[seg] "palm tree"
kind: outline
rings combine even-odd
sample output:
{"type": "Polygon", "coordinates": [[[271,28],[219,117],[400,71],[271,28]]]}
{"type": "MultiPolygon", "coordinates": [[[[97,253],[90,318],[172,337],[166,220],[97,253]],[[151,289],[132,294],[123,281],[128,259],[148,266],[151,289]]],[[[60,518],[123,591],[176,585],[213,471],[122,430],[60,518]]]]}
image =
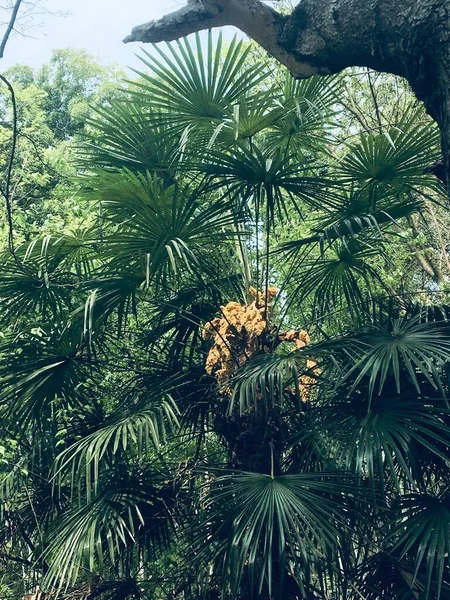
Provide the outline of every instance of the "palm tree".
{"type": "Polygon", "coordinates": [[[450,597],[449,392],[450,331],[444,298],[431,278],[420,292],[414,288],[417,277],[393,286],[386,276],[406,221],[422,210],[425,200],[439,202],[441,183],[425,170],[439,154],[437,132],[417,108],[409,107],[389,129],[361,134],[353,144],[330,151],[339,121],[343,81],[337,77],[294,82],[287,73],[273,73],[242,41],[225,46],[210,35],[204,48],[199,37],[156,48],[142,59],[150,72],[140,73],[127,96],[102,109],[89,125],[91,136],[76,157],[80,176],[92,207],[84,228],[36,240],[3,259],[0,292],[3,325],[0,404],[2,431],[0,491],[3,509],[0,558],[21,565],[23,584],[59,598],[258,599],[437,599],[450,597]]]}

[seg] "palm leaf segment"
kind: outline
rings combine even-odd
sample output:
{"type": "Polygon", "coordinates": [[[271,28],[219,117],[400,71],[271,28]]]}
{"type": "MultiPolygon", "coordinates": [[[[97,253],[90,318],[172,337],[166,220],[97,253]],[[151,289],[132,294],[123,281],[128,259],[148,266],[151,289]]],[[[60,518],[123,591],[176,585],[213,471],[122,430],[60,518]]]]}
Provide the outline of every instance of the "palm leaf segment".
{"type": "Polygon", "coordinates": [[[120,573],[119,559],[127,549],[139,544],[143,553],[148,557],[149,545],[148,530],[153,526],[153,541],[156,542],[152,558],[156,556],[158,542],[161,548],[169,540],[169,519],[161,518],[166,509],[160,489],[147,484],[144,489],[142,481],[129,480],[110,482],[106,489],[89,503],[68,510],[60,520],[53,525],[50,542],[41,555],[50,566],[44,578],[45,585],[54,590],[66,590],[76,583],[81,572],[102,573],[109,569],[120,573]]]}
{"type": "Polygon", "coordinates": [[[77,389],[79,384],[87,379],[90,373],[89,355],[85,347],[80,344],[80,330],[76,327],[67,327],[47,333],[41,330],[27,336],[20,336],[12,342],[7,339],[3,350],[9,353],[9,361],[2,366],[4,386],[0,395],[0,402],[7,406],[9,415],[22,423],[24,427],[31,421],[46,423],[46,418],[50,416],[53,402],[57,399],[69,405],[77,400],[77,389]]]}
{"type": "Polygon", "coordinates": [[[421,322],[420,315],[413,317],[407,317],[388,320],[383,324],[377,325],[348,338],[349,345],[348,349],[354,363],[345,376],[343,381],[353,376],[355,377],[351,390],[355,389],[364,378],[368,377],[368,386],[369,396],[373,395],[377,388],[377,393],[381,394],[388,376],[394,377],[397,393],[401,392],[401,379],[406,372],[416,389],[420,394],[420,380],[426,380],[436,389],[443,390],[442,368],[450,359],[450,342],[446,330],[441,328],[430,322],[421,322]]]}
{"type": "Polygon", "coordinates": [[[224,201],[213,202],[200,190],[179,189],[175,184],[166,187],[162,181],[149,173],[141,174],[125,169],[118,173],[99,175],[98,183],[104,218],[110,223],[117,226],[110,229],[111,233],[104,238],[104,252],[108,260],[108,269],[114,268],[118,275],[128,271],[132,264],[136,273],[141,272],[141,283],[148,287],[152,285],[165,286],[171,276],[176,278],[209,270],[208,258],[212,248],[226,244],[237,237],[234,229],[235,217],[226,208],[224,201]]]}
{"type": "Polygon", "coordinates": [[[450,549],[450,510],[448,490],[444,490],[436,494],[419,494],[415,493],[403,496],[395,503],[395,514],[394,529],[389,541],[394,542],[394,550],[400,551],[400,558],[411,556],[415,559],[415,570],[413,575],[412,584],[418,578],[427,597],[434,597],[438,600],[450,583],[449,555],[450,549]]]}

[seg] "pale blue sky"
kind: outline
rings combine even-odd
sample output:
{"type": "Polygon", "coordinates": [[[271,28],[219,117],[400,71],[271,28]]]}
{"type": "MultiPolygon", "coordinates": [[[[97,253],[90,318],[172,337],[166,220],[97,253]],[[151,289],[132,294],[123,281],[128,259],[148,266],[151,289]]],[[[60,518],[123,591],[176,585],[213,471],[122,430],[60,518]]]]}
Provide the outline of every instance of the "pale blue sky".
{"type": "MultiPolygon", "coordinates": [[[[158,18],[178,8],[185,3],[185,0],[41,0],[40,8],[52,12],[56,11],[67,12],[67,17],[48,14],[38,14],[28,23],[26,32],[37,39],[26,38],[16,34],[8,43],[4,58],[0,60],[0,71],[18,63],[23,63],[38,66],[49,59],[52,49],[68,47],[84,48],[105,62],[116,62],[121,66],[139,67],[140,63],[133,53],[139,51],[140,44],[123,44],[122,39],[130,32],[132,27],[141,23],[158,18]],[[39,27],[36,29],[29,29],[32,22],[39,27]]],[[[0,22],[6,20],[7,12],[0,8],[0,22]]]]}

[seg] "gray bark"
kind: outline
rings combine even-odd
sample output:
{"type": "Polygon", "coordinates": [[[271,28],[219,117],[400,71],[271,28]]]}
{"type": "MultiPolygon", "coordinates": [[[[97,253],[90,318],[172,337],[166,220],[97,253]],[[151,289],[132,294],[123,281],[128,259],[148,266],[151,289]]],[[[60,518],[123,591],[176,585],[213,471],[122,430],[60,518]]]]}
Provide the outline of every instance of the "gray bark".
{"type": "Polygon", "coordinates": [[[297,77],[307,77],[313,74],[327,74],[336,73],[349,66],[362,66],[406,77],[418,99],[423,101],[429,113],[437,122],[441,130],[443,155],[447,181],[450,173],[450,0],[301,0],[291,15],[283,16],[259,0],[188,0],[188,5],[164,18],[135,27],[125,41],[155,42],[169,41],[202,29],[226,25],[236,26],[257,42],[297,77]]]}

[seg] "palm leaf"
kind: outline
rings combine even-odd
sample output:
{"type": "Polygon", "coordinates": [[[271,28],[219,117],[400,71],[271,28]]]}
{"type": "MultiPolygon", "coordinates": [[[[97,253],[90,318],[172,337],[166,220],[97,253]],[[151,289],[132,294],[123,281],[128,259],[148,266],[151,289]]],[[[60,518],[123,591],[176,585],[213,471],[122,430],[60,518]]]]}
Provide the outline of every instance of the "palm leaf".
{"type": "Polygon", "coordinates": [[[222,46],[222,37],[220,33],[214,48],[213,35],[209,31],[207,46],[207,61],[204,57],[200,36],[195,34],[195,49],[191,44],[189,39],[185,38],[175,43],[166,45],[167,53],[163,51],[159,45],[154,45],[154,55],[144,51],[145,57],[140,57],[143,63],[151,69],[151,74],[137,72],[141,79],[132,83],[139,98],[151,98],[152,106],[164,112],[163,122],[179,130],[189,125],[208,125],[220,123],[225,116],[232,113],[232,106],[267,76],[264,64],[247,66],[246,61],[251,47],[243,48],[243,41],[234,37],[226,51],[222,46]]]}
{"type": "Polygon", "coordinates": [[[228,410],[230,415],[234,410],[237,398],[241,415],[251,410],[257,410],[260,405],[267,407],[281,406],[294,394],[298,408],[301,406],[302,398],[299,385],[300,376],[306,376],[316,380],[318,376],[315,362],[314,367],[308,366],[308,361],[312,351],[316,357],[315,351],[306,348],[283,354],[269,353],[254,357],[239,369],[231,381],[233,391],[228,410]]]}
{"type": "Polygon", "coordinates": [[[304,431],[300,431],[293,436],[297,444],[303,439],[314,445],[319,437],[328,438],[332,443],[332,453],[338,463],[348,470],[356,471],[362,476],[368,476],[373,484],[385,481],[386,474],[398,489],[408,480],[412,485],[417,481],[423,480],[430,465],[422,460],[424,456],[430,454],[446,463],[447,450],[450,440],[448,424],[450,413],[439,401],[418,397],[414,389],[404,390],[399,394],[386,384],[381,396],[375,398],[369,403],[362,393],[354,393],[348,398],[332,397],[329,401],[311,408],[309,425],[304,431]]]}
{"type": "Polygon", "coordinates": [[[400,225],[399,220],[417,212],[423,207],[423,201],[419,199],[412,199],[408,197],[404,199],[396,200],[390,197],[386,198],[382,196],[376,201],[366,188],[362,190],[353,190],[349,193],[342,195],[342,204],[336,211],[326,211],[318,217],[313,227],[315,234],[302,239],[281,243],[276,252],[292,254],[298,249],[304,246],[319,243],[324,246],[329,244],[335,240],[350,237],[354,237],[366,233],[375,234],[381,237],[384,232],[389,232],[389,227],[394,224],[400,225]]]}
{"type": "Polygon", "coordinates": [[[120,406],[120,417],[115,414],[106,419],[100,428],[86,435],[66,449],[56,458],[54,466],[54,476],[60,483],[68,470],[72,472],[71,478],[73,487],[81,479],[84,470],[85,476],[87,499],[91,497],[91,489],[96,492],[100,475],[105,466],[110,467],[114,457],[129,450],[140,460],[144,453],[152,449],[159,449],[161,443],[165,441],[167,430],[171,431],[178,426],[178,408],[169,391],[177,388],[177,379],[161,382],[156,377],[146,379],[146,389],[139,389],[135,382],[128,382],[127,406],[120,406]]]}
{"type": "Polygon", "coordinates": [[[413,583],[422,566],[426,569],[425,597],[430,597],[432,588],[435,588],[435,598],[439,600],[444,582],[449,586],[450,526],[450,510],[448,490],[433,495],[425,493],[414,493],[400,497],[394,506],[395,514],[394,529],[391,539],[395,541],[394,549],[400,550],[400,558],[412,555],[415,559],[415,568],[413,583]]]}
{"type": "Polygon", "coordinates": [[[98,184],[101,189],[101,197],[105,220],[118,225],[117,229],[104,237],[104,251],[118,268],[132,264],[140,268],[147,288],[151,282],[157,285],[165,284],[168,277],[179,272],[184,275],[199,269],[200,265],[205,269],[211,249],[236,238],[236,234],[231,227],[236,221],[225,202],[216,202],[208,204],[201,189],[194,192],[180,189],[175,185],[165,187],[161,181],[148,172],[144,175],[124,169],[116,174],[104,174],[98,184]]]}
{"type": "Polygon", "coordinates": [[[229,590],[232,597],[238,597],[239,589],[244,573],[248,575],[251,595],[260,593],[265,585],[269,594],[280,593],[288,562],[299,581],[303,583],[313,563],[320,569],[327,571],[327,553],[336,546],[339,536],[339,528],[343,526],[343,496],[349,488],[345,482],[347,477],[337,474],[310,474],[272,476],[253,473],[217,476],[205,489],[204,507],[211,532],[211,538],[203,532],[199,539],[200,544],[206,539],[222,541],[216,548],[212,547],[202,551],[206,556],[211,552],[222,566],[224,593],[229,590]]]}
{"type": "Polygon", "coordinates": [[[159,531],[154,531],[162,541],[166,540],[168,535],[169,520],[160,518],[166,510],[158,495],[158,491],[148,486],[144,489],[141,482],[137,485],[129,481],[109,484],[108,488],[88,503],[67,511],[51,530],[49,543],[43,551],[43,557],[50,566],[44,578],[45,587],[57,592],[73,586],[82,572],[104,572],[106,560],[114,566],[125,549],[132,547],[136,542],[141,530],[145,531],[147,525],[145,517],[147,511],[149,521],[155,520],[159,527],[159,531]]]}
{"type": "Polygon", "coordinates": [[[2,366],[4,384],[0,396],[0,403],[5,404],[10,417],[21,422],[23,428],[31,420],[46,420],[50,415],[51,405],[56,398],[68,403],[76,402],[78,384],[86,380],[92,367],[85,349],[80,344],[80,330],[76,327],[67,327],[57,328],[49,334],[41,330],[34,334],[16,336],[16,339],[6,341],[1,351],[7,353],[8,359],[2,366]]]}
{"type": "Polygon", "coordinates": [[[424,174],[424,170],[437,160],[440,155],[438,131],[429,123],[423,123],[421,110],[415,109],[409,109],[402,117],[395,127],[391,128],[388,132],[377,134],[362,134],[359,143],[350,146],[349,152],[340,164],[340,172],[344,178],[354,182],[359,182],[363,185],[368,185],[374,190],[394,194],[417,191],[424,187],[434,190],[441,190],[438,180],[433,176],[424,174]]]}
{"type": "Polygon", "coordinates": [[[347,337],[349,343],[346,347],[353,363],[342,379],[342,383],[348,379],[352,379],[352,392],[364,378],[368,377],[368,393],[372,397],[378,384],[378,394],[380,395],[389,374],[394,377],[397,393],[401,392],[401,381],[405,373],[420,394],[420,379],[422,378],[440,391],[444,389],[440,368],[450,360],[450,342],[446,330],[431,322],[421,322],[421,314],[411,318],[407,316],[400,318],[393,318],[368,327],[347,337]]]}
{"type": "Polygon", "coordinates": [[[272,127],[267,133],[267,141],[270,149],[288,148],[304,155],[312,151],[320,152],[329,135],[327,131],[330,127],[335,110],[336,101],[342,91],[343,81],[341,77],[323,77],[315,76],[302,80],[296,80],[286,71],[282,85],[282,92],[277,98],[277,102],[281,105],[282,116],[274,122],[272,127]]]}
{"type": "Polygon", "coordinates": [[[304,248],[300,245],[291,246],[288,253],[291,265],[287,277],[287,286],[292,289],[290,293],[290,302],[295,302],[299,305],[311,296],[314,314],[325,314],[344,302],[352,314],[358,313],[362,303],[376,285],[380,283],[380,277],[377,270],[370,264],[370,260],[382,254],[383,248],[378,238],[369,242],[352,239],[348,241],[335,241],[324,251],[320,248],[321,244],[317,242],[319,256],[315,258],[307,258],[306,253],[311,253],[311,248],[304,248]]]}
{"type": "Polygon", "coordinates": [[[81,167],[88,169],[95,167],[101,167],[113,170],[125,168],[135,171],[144,172],[148,170],[162,178],[170,180],[175,174],[180,155],[179,136],[173,136],[161,123],[160,114],[147,105],[139,102],[129,100],[125,102],[113,102],[111,106],[97,109],[97,117],[88,121],[92,131],[89,143],[82,146],[78,152],[78,161],[81,167]]]}

